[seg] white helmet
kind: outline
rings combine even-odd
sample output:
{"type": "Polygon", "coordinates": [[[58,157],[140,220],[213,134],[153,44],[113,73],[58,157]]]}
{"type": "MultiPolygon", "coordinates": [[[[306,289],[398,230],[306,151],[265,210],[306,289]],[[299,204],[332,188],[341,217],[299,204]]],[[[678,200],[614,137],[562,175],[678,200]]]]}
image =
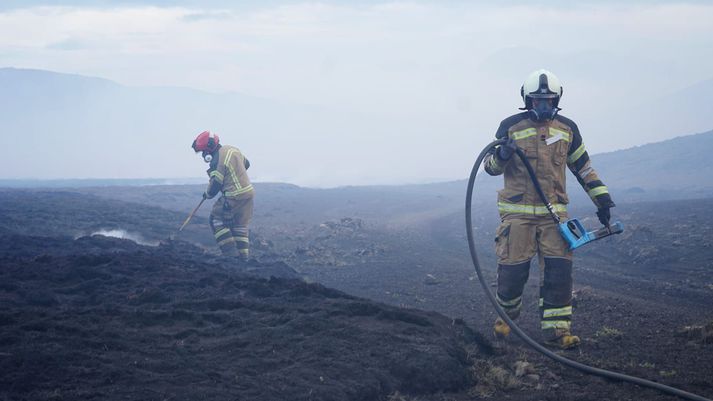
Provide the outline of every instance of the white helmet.
{"type": "Polygon", "coordinates": [[[531,107],[531,98],[551,98],[555,99],[554,107],[556,107],[563,92],[563,90],[559,79],[550,71],[544,69],[540,69],[529,74],[521,88],[521,95],[525,104],[525,108],[530,109],[531,107]]]}

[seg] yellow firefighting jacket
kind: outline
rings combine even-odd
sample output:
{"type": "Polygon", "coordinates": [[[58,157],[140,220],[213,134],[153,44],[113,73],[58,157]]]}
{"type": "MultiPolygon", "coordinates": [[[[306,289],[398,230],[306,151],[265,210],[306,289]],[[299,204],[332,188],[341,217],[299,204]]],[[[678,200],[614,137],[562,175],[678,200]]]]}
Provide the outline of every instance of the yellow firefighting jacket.
{"type": "Polygon", "coordinates": [[[238,149],[232,146],[224,145],[218,149],[213,159],[207,172],[210,178],[209,184],[206,193],[210,199],[214,197],[218,192],[222,192],[224,197],[240,199],[248,198],[254,195],[254,190],[248,177],[247,173],[250,163],[238,149]]]}
{"type": "MultiPolygon", "coordinates": [[[[576,124],[568,118],[558,115],[554,119],[541,122],[535,122],[529,118],[528,111],[509,117],[502,121],[496,135],[496,140],[509,137],[514,139],[518,147],[522,149],[530,162],[544,192],[557,213],[566,217],[568,200],[566,185],[565,167],[569,168],[597,207],[613,207],[614,205],[607,188],[602,182],[593,168],[576,124]]],[[[502,218],[508,216],[517,217],[546,215],[549,213],[539,197],[525,166],[516,154],[506,161],[500,159],[494,149],[486,157],[484,162],[486,172],[491,175],[504,174],[504,188],[498,192],[498,208],[502,218]]]]}

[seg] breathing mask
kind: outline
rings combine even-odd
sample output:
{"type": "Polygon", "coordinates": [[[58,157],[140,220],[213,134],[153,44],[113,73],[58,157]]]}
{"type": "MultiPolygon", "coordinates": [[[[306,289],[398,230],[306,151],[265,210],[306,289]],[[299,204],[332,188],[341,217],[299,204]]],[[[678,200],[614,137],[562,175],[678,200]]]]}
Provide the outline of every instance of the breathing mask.
{"type": "Polygon", "coordinates": [[[554,105],[554,99],[546,98],[533,98],[532,101],[532,107],[528,110],[530,114],[531,119],[535,121],[541,121],[554,119],[560,109],[554,105]]]}

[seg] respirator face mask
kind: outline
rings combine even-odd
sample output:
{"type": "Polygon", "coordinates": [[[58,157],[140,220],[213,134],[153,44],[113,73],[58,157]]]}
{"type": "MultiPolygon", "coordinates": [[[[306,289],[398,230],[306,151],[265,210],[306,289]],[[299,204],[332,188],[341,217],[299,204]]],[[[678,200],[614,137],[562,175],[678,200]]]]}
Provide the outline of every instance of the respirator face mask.
{"type": "Polygon", "coordinates": [[[542,121],[554,119],[560,109],[554,105],[554,98],[532,98],[532,106],[529,110],[531,118],[535,121],[542,121]]]}
{"type": "Polygon", "coordinates": [[[213,159],[213,158],[212,154],[205,151],[202,152],[202,156],[203,160],[207,163],[210,163],[213,159]]]}

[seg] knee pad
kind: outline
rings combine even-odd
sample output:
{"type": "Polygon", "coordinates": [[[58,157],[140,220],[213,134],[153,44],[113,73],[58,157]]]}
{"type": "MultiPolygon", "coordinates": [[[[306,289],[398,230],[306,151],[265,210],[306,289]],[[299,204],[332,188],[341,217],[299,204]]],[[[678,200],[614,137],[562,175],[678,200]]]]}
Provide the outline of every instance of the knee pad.
{"type": "Polygon", "coordinates": [[[544,277],[541,295],[545,304],[554,305],[566,305],[571,302],[572,284],[572,261],[564,258],[553,258],[545,257],[544,277]]]}
{"type": "Polygon", "coordinates": [[[497,279],[498,287],[497,293],[499,298],[505,301],[511,300],[521,296],[529,276],[530,260],[516,265],[498,265],[498,275],[497,279]]]}

